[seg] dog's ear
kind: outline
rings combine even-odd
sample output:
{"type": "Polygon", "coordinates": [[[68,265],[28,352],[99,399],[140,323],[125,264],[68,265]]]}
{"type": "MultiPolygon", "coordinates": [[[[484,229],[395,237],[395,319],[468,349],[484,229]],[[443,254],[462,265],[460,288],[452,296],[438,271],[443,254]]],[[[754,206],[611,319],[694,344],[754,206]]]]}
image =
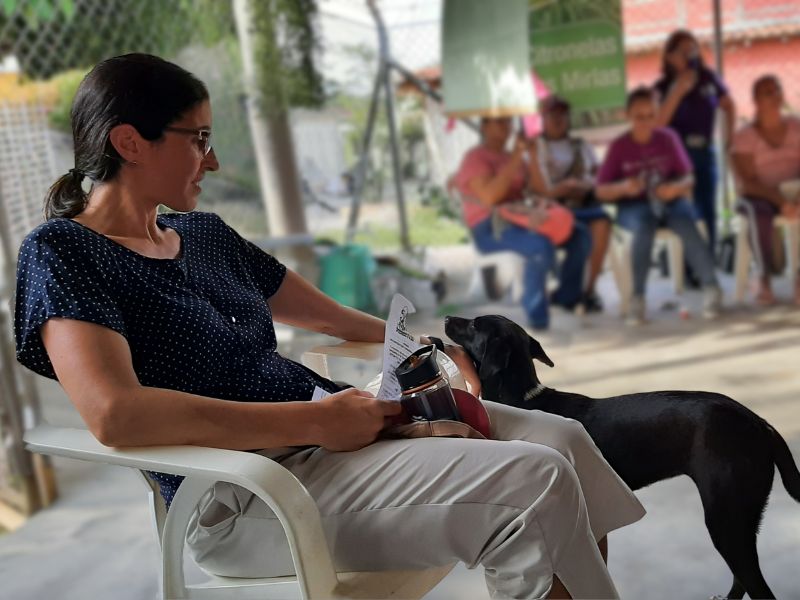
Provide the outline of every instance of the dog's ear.
{"type": "Polygon", "coordinates": [[[546,354],[539,342],[533,338],[529,336],[529,350],[531,358],[538,360],[550,367],[554,367],[554,363],[546,354]]]}
{"type": "Polygon", "coordinates": [[[509,344],[499,337],[495,337],[487,341],[484,353],[480,361],[479,377],[482,382],[497,374],[508,367],[510,355],[510,351],[509,344]]]}

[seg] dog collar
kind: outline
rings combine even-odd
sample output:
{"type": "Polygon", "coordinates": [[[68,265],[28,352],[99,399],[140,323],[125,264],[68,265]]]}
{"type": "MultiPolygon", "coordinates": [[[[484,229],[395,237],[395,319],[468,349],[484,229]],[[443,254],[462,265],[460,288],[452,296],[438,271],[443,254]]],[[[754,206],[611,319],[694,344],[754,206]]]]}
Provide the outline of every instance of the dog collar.
{"type": "Polygon", "coordinates": [[[535,398],[548,388],[537,382],[537,385],[529,390],[529,391],[525,393],[524,397],[524,401],[529,401],[535,398]]]}

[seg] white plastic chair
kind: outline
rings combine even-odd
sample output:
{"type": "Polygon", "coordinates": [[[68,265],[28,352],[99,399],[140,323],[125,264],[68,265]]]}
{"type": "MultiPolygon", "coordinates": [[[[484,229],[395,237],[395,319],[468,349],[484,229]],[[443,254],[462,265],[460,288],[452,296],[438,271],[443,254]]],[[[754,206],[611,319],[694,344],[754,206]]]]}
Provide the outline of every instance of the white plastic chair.
{"type": "MultiPolygon", "coordinates": [[[[736,221],[737,231],[737,236],[735,248],[734,269],[735,275],[735,301],[741,304],[744,300],[747,289],[749,272],[753,255],[750,239],[750,226],[748,220],[740,216],[736,221]]],[[[783,229],[786,252],[786,269],[792,291],[795,286],[800,265],[800,221],[779,216],[773,220],[774,227],[783,229]]]]}
{"type": "MultiPolygon", "coordinates": [[[[633,233],[621,227],[616,227],[609,253],[609,258],[613,275],[620,295],[620,312],[623,317],[628,314],[630,302],[633,294],[633,233]]],[[[680,237],[669,228],[658,228],[655,237],[654,249],[659,244],[665,244],[667,248],[670,275],[671,275],[675,295],[681,295],[684,290],[684,254],[683,247],[680,237]]],[[[699,226],[702,234],[705,229],[699,226]]]]}
{"type": "MultiPolygon", "coordinates": [[[[419,599],[443,579],[454,565],[416,571],[336,572],[325,537],[318,508],[305,488],[289,471],[276,462],[258,454],[239,451],[189,446],[140,447],[120,449],[102,446],[88,430],[52,426],[43,424],[26,431],[24,438],[27,450],[34,452],[126,467],[136,469],[147,490],[160,554],[160,589],[163,600],[212,599],[301,598],[305,600],[398,598],[419,599]],[[295,576],[258,579],[211,576],[202,584],[186,585],[183,571],[183,550],[189,520],[198,502],[217,480],[241,485],[255,494],[272,509],[285,530],[296,572],[295,576]],[[167,512],[156,484],[141,471],[153,471],[185,476],[167,512]]],[[[347,343],[338,346],[316,348],[303,357],[305,363],[315,366],[321,375],[328,376],[327,358],[329,354],[365,360],[379,356],[383,345],[347,343]]],[[[449,357],[442,357],[442,363],[454,386],[463,387],[463,380],[449,357]]]]}
{"type": "MultiPolygon", "coordinates": [[[[612,271],[620,296],[620,313],[623,317],[628,314],[630,302],[633,294],[633,271],[632,258],[633,234],[624,228],[618,227],[614,233],[614,239],[609,250],[609,258],[611,263],[612,271]]],[[[656,242],[666,244],[674,292],[678,295],[682,294],[684,289],[683,248],[682,243],[678,235],[668,228],[659,228],[656,233],[656,242]]]]}
{"type": "MultiPolygon", "coordinates": [[[[479,294],[484,288],[483,271],[487,268],[494,268],[497,275],[502,275],[497,279],[508,283],[504,287],[502,293],[507,296],[512,303],[518,302],[522,297],[524,286],[524,280],[525,258],[519,254],[512,251],[502,251],[487,253],[480,252],[473,241],[471,246],[475,256],[475,267],[472,272],[471,280],[469,286],[468,296],[473,297],[479,294]]],[[[463,219],[463,204],[465,200],[455,185],[452,176],[447,185],[448,197],[453,208],[461,215],[463,224],[469,229],[463,219]]]]}

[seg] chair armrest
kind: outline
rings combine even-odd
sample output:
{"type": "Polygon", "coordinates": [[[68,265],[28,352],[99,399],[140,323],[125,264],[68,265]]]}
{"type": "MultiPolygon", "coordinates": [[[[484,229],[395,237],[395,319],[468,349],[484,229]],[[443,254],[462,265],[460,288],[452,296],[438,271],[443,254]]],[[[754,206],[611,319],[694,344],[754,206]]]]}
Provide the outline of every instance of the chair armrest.
{"type": "Polygon", "coordinates": [[[118,448],[103,446],[89,430],[75,428],[59,427],[43,424],[24,432],[24,440],[28,451],[89,461],[163,472],[177,475],[214,477],[218,475],[245,474],[253,468],[269,468],[274,462],[260,455],[241,451],[193,446],[158,446],[118,448]]]}
{"type": "MultiPolygon", "coordinates": [[[[258,454],[241,451],[191,446],[166,446],[111,448],[103,445],[87,430],[41,425],[27,431],[24,436],[26,447],[30,451],[76,459],[167,473],[188,477],[179,489],[168,515],[164,535],[164,556],[174,564],[182,564],[183,539],[189,519],[200,497],[216,481],[234,483],[254,493],[270,507],[284,527],[298,575],[303,574],[306,586],[317,592],[334,589],[337,580],[316,504],[305,488],[293,474],[276,462],[258,454]]],[[[182,585],[182,574],[176,586],[182,585]]]]}

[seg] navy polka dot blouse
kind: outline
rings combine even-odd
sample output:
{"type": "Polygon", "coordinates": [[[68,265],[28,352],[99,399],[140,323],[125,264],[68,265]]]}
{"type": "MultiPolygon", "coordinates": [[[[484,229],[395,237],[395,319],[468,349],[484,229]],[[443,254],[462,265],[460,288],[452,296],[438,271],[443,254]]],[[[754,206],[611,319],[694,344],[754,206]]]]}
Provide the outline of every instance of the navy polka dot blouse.
{"type": "MultiPolygon", "coordinates": [[[[276,352],[276,339],[268,299],[279,289],[287,270],[280,262],[237,234],[215,214],[195,212],[186,214],[162,214],[157,217],[158,227],[174,229],[181,237],[181,251],[178,259],[147,258],[72,220],[58,217],[47,221],[28,234],[21,247],[18,262],[15,319],[16,356],[23,365],[44,376],[57,379],[38,330],[51,316],[92,322],[110,328],[127,338],[135,371],[141,384],[234,401],[286,401],[310,399],[316,384],[330,392],[340,389],[335,384],[276,352]]],[[[172,475],[152,473],[169,505],[182,478],[172,475]]]]}

